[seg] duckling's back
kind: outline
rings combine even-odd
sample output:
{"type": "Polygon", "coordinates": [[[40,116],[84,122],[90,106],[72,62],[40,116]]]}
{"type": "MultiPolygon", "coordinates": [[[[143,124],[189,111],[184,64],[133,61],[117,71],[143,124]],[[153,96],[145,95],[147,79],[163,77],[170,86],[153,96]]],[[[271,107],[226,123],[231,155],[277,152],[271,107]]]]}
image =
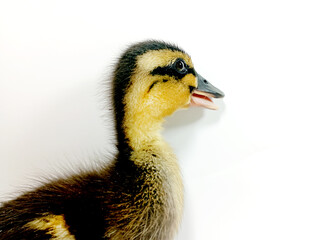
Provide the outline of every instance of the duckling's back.
{"type": "Polygon", "coordinates": [[[107,198],[102,194],[108,191],[110,183],[107,183],[107,172],[103,178],[100,174],[94,174],[90,173],[71,177],[71,178],[59,180],[46,185],[34,191],[25,194],[14,200],[5,203],[0,209],[0,240],[29,240],[33,239],[37,240],[52,239],[62,240],[85,239],[102,239],[105,232],[105,218],[106,210],[105,206],[107,198]]]}

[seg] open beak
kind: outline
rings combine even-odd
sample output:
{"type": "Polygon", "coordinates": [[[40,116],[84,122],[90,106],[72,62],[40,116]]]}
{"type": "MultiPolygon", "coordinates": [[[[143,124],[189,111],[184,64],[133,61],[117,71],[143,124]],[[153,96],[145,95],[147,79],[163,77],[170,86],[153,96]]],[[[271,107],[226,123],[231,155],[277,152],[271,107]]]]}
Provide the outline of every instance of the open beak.
{"type": "Polygon", "coordinates": [[[201,106],[209,109],[216,110],[218,109],[218,107],[212,100],[212,98],[222,98],[225,96],[223,92],[211,84],[199,74],[197,72],[196,74],[198,86],[192,92],[190,105],[195,106],[201,106]]]}

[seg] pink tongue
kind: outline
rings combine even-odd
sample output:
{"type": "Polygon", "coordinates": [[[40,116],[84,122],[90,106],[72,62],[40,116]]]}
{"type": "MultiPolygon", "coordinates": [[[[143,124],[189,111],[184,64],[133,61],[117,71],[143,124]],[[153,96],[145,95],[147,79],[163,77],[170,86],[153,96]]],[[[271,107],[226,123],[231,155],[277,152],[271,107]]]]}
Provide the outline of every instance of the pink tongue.
{"type": "Polygon", "coordinates": [[[209,98],[205,96],[193,93],[191,97],[191,100],[190,105],[193,106],[199,106],[214,110],[217,110],[218,108],[218,106],[214,104],[212,100],[209,98]]]}

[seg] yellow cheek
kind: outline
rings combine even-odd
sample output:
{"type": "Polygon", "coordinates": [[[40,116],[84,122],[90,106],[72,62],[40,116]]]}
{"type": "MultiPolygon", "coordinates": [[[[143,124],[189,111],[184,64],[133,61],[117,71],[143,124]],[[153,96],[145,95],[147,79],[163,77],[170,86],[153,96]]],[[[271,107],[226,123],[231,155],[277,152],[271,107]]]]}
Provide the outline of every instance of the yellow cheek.
{"type": "Polygon", "coordinates": [[[188,86],[197,87],[197,81],[196,77],[192,74],[187,74],[181,81],[186,85],[188,86]]]}
{"type": "Polygon", "coordinates": [[[158,112],[158,116],[163,117],[170,115],[177,109],[186,105],[189,101],[190,94],[188,85],[186,85],[178,81],[174,80],[169,81],[164,83],[159,83],[152,89],[150,93],[145,96],[145,101],[155,114],[158,112]]]}

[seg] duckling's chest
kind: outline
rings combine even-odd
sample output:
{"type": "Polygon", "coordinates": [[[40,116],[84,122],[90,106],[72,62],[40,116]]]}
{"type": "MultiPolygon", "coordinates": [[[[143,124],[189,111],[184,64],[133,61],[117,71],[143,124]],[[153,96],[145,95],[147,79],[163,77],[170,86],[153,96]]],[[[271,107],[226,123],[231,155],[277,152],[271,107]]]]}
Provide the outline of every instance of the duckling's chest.
{"type": "Polygon", "coordinates": [[[166,148],[159,150],[155,148],[140,151],[132,154],[132,159],[138,168],[139,170],[139,174],[137,177],[138,181],[143,188],[141,188],[140,194],[150,193],[143,199],[160,203],[166,207],[166,208],[173,207],[175,208],[183,205],[183,187],[180,169],[175,155],[169,148],[166,148]]]}

